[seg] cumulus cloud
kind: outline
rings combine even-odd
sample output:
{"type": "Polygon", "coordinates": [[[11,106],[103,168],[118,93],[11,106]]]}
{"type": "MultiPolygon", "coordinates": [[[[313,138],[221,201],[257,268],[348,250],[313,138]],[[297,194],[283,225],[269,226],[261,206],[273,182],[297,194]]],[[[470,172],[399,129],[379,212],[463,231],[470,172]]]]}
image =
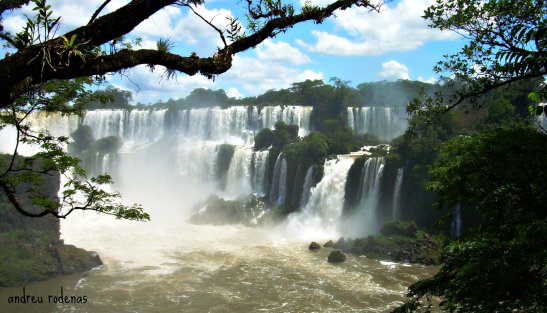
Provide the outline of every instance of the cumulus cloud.
{"type": "Polygon", "coordinates": [[[292,67],[288,67],[278,63],[265,61],[252,57],[235,55],[233,61],[233,66],[228,72],[220,76],[217,80],[223,82],[230,84],[237,84],[241,85],[248,95],[257,95],[271,89],[288,88],[293,81],[303,81],[307,79],[323,79],[323,73],[315,72],[311,70],[302,70],[292,67]]]}
{"type": "Polygon", "coordinates": [[[418,76],[417,80],[423,82],[431,84],[436,84],[438,80],[439,79],[437,79],[433,77],[431,77],[427,79],[421,76],[418,76]]]}
{"type": "MultiPolygon", "coordinates": [[[[191,11],[184,12],[175,7],[166,7],[155,14],[137,26],[133,34],[147,40],[154,39],[165,38],[177,44],[173,48],[180,52],[189,54],[194,51],[201,56],[209,56],[216,52],[217,48],[223,46],[222,40],[218,32],[191,11]]],[[[229,22],[229,18],[235,18],[230,10],[222,9],[209,9],[202,5],[196,7],[194,10],[205,19],[210,22],[219,29],[225,29],[229,22]]]]}
{"type": "Polygon", "coordinates": [[[256,51],[258,59],[267,61],[272,62],[276,62],[294,65],[302,65],[311,62],[311,60],[308,56],[304,54],[298,49],[293,47],[289,44],[282,41],[274,42],[268,39],[258,46],[257,45],[256,51]]]}
{"type": "Polygon", "coordinates": [[[394,60],[390,60],[381,64],[382,70],[379,75],[385,79],[389,80],[393,80],[404,79],[409,80],[410,78],[409,71],[406,65],[400,63],[394,60]]]}
{"type": "MultiPolygon", "coordinates": [[[[137,26],[129,35],[136,37],[141,37],[147,48],[153,46],[149,43],[162,38],[168,39],[176,43],[175,49],[184,53],[196,52],[200,55],[210,55],[216,51],[217,46],[222,46],[222,42],[218,33],[210,26],[189,10],[184,10],[179,7],[167,6],[157,12],[137,26]]],[[[103,0],[89,0],[87,1],[52,1],[52,8],[55,17],[61,16],[61,26],[57,33],[61,34],[80,26],[85,25],[99,6],[105,1],[103,0]]],[[[209,9],[203,5],[195,7],[195,11],[221,30],[229,23],[226,17],[234,17],[230,10],[222,9],[209,9]]],[[[35,14],[31,6],[25,6],[15,15],[5,16],[3,23],[6,29],[13,33],[19,32],[26,22],[21,13],[31,16],[35,14]]],[[[112,0],[103,10],[100,15],[109,13],[128,3],[130,0],[112,0]]]]}
{"type": "Polygon", "coordinates": [[[298,44],[311,51],[322,53],[340,55],[377,55],[392,51],[406,51],[418,48],[429,41],[440,40],[448,40],[457,38],[456,34],[449,32],[443,32],[427,27],[427,21],[421,18],[425,9],[435,1],[433,0],[401,0],[394,7],[384,6],[380,13],[369,12],[364,8],[353,8],[337,12],[336,17],[331,20],[340,32],[345,35],[329,33],[322,31],[313,31],[312,35],[316,38],[315,43],[311,44],[300,40],[298,44]]]}
{"type": "Polygon", "coordinates": [[[226,92],[227,96],[231,98],[242,98],[245,96],[237,89],[238,88],[232,87],[227,89],[226,92]]]}
{"type": "Polygon", "coordinates": [[[22,17],[17,15],[15,16],[9,16],[5,18],[2,22],[2,26],[3,25],[5,30],[13,34],[15,34],[21,31],[26,24],[26,20],[22,17]]]}
{"type": "Polygon", "coordinates": [[[121,80],[115,74],[113,81],[115,86],[121,89],[127,90],[133,93],[133,98],[134,102],[149,103],[157,103],[160,99],[164,101],[171,98],[175,99],[185,97],[193,90],[197,88],[212,88],[214,84],[213,81],[201,75],[189,76],[182,74],[173,79],[167,79],[163,76],[163,69],[160,67],[156,67],[155,71],[151,72],[146,66],[138,66],[127,71],[126,75],[121,80]]]}

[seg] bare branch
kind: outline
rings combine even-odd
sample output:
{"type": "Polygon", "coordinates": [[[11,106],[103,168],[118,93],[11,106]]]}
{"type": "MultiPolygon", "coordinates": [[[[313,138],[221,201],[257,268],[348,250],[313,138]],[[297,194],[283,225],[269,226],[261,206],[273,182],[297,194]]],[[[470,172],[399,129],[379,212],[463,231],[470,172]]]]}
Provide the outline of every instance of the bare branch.
{"type": "Polygon", "coordinates": [[[2,32],[0,32],[0,38],[6,41],[7,42],[12,46],[18,49],[19,48],[17,44],[11,37],[6,34],[2,32]]]}
{"type": "Polygon", "coordinates": [[[196,12],[194,8],[189,4],[179,4],[182,6],[188,7],[193,13],[210,26],[217,32],[218,32],[224,44],[224,47],[228,46],[227,45],[227,43],[223,33],[223,31],[218,28],[213,24],[212,25],[212,20],[210,21],[206,20],[203,16],[196,12]]]}
{"type": "MultiPolygon", "coordinates": [[[[70,66],[53,66],[67,63],[59,51],[64,45],[61,37],[50,40],[40,45],[36,45],[20,50],[9,58],[0,60],[0,108],[4,107],[21,95],[21,85],[34,85],[55,79],[70,79],[83,76],[102,75],[143,64],[159,65],[191,75],[201,73],[211,78],[228,70],[231,66],[233,55],[256,46],[265,40],[301,22],[308,21],[322,22],[326,18],[332,15],[335,10],[348,8],[355,5],[377,11],[380,6],[367,0],[338,0],[323,8],[315,8],[311,10],[305,10],[299,14],[273,17],[254,33],[248,36],[239,38],[210,57],[201,58],[194,56],[188,57],[150,50],[140,50],[136,51],[122,50],[109,55],[91,56],[84,61],[77,58],[71,59],[70,66]],[[37,56],[48,54],[47,62],[51,66],[45,66],[37,56]]],[[[83,26],[65,34],[65,39],[74,36],[90,50],[128,33],[143,21],[166,6],[183,3],[175,0],[134,0],[115,11],[96,18],[93,23],[83,26]]],[[[217,28],[218,33],[223,32],[217,28]]]]}
{"type": "Polygon", "coordinates": [[[111,1],[112,0],[105,0],[101,6],[96,10],[90,19],[88,23],[88,25],[94,22],[97,17],[100,13],[111,1]]]}

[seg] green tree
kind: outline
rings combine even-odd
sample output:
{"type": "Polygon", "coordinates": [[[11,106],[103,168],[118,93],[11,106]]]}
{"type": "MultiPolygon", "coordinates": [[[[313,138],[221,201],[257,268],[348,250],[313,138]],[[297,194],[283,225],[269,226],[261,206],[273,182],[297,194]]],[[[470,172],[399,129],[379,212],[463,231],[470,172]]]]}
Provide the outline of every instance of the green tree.
{"type": "Polygon", "coordinates": [[[86,110],[99,109],[126,109],[130,108],[133,95],[130,91],[122,90],[118,88],[109,85],[106,89],[102,90],[98,90],[94,92],[93,96],[97,98],[97,101],[94,101],[86,105],[86,110]]]}
{"type": "MultiPolygon", "coordinates": [[[[479,98],[487,91],[522,80],[532,78],[543,78],[547,73],[547,29],[545,1],[541,0],[489,0],[485,1],[463,0],[437,0],[436,4],[426,9],[424,17],[430,21],[432,27],[442,30],[452,30],[462,35],[470,41],[457,53],[438,63],[434,70],[440,73],[446,73],[454,78],[448,83],[457,85],[456,91],[445,97],[445,101],[438,103],[444,108],[452,108],[465,101],[475,105],[480,105],[479,98]]],[[[547,98],[546,84],[542,85],[531,91],[531,96],[536,100],[547,98]]],[[[415,106],[411,109],[420,109],[415,106]]]]}
{"type": "Polygon", "coordinates": [[[430,171],[431,179],[426,187],[438,193],[437,207],[445,208],[460,204],[467,210],[473,210],[479,217],[475,226],[465,231],[462,235],[445,246],[443,256],[443,265],[437,274],[430,278],[411,285],[409,289],[410,299],[394,312],[427,311],[428,301],[433,297],[441,297],[440,309],[452,312],[545,312],[547,308],[547,252],[543,247],[547,246],[547,211],[544,206],[547,196],[547,187],[545,163],[547,152],[547,135],[529,127],[518,125],[513,125],[470,136],[460,136],[443,144],[439,159],[430,171]]]}
{"type": "MultiPolygon", "coordinates": [[[[0,2],[0,17],[8,11],[16,11],[26,4],[34,3],[35,17],[26,17],[26,23],[18,34],[11,34],[0,26],[0,39],[3,45],[14,50],[14,54],[6,53],[0,61],[0,129],[9,125],[17,130],[17,145],[9,162],[1,165],[0,180],[1,196],[6,197],[21,214],[32,217],[48,215],[63,218],[75,210],[93,210],[123,218],[144,220],[150,217],[138,206],[124,206],[116,202],[118,194],[105,192],[99,185],[112,182],[108,174],[89,179],[79,164],[79,160],[68,155],[64,149],[68,141],[67,137],[55,137],[44,131],[35,132],[27,123],[27,118],[33,111],[59,112],[66,114],[80,113],[84,106],[101,97],[88,92],[90,86],[102,82],[106,74],[117,72],[140,65],[147,65],[152,72],[156,66],[164,66],[167,79],[179,72],[189,75],[201,74],[211,78],[228,70],[232,65],[233,56],[251,48],[299,23],[309,21],[320,23],[337,10],[357,6],[378,10],[380,4],[359,0],[339,0],[323,7],[305,5],[300,12],[291,5],[280,0],[266,1],[248,1],[244,3],[248,25],[244,28],[236,18],[229,18],[226,27],[222,29],[214,25],[195,10],[204,0],[133,0],[113,12],[100,15],[111,0],[106,0],[92,13],[88,22],[63,34],[58,33],[61,17],[57,17],[46,0],[13,0],[0,2]],[[217,32],[223,44],[213,55],[202,57],[195,54],[181,55],[171,52],[172,44],[166,39],[158,40],[156,49],[132,49],[140,41],[124,39],[142,22],[157,12],[169,6],[178,6],[199,17],[208,26],[217,32]],[[30,190],[39,190],[39,172],[27,162],[19,162],[17,157],[19,142],[37,146],[43,150],[30,159],[40,159],[44,166],[40,171],[45,173],[56,172],[69,177],[60,204],[44,203],[44,210],[37,213],[27,212],[19,199],[16,188],[22,184],[31,184],[30,190]]],[[[121,91],[121,100],[127,100],[126,95],[121,91]]]]}
{"type": "Polygon", "coordinates": [[[186,106],[191,107],[199,108],[206,107],[220,106],[225,107],[227,104],[228,97],[223,89],[214,91],[210,89],[199,88],[193,90],[185,99],[186,106]]]}

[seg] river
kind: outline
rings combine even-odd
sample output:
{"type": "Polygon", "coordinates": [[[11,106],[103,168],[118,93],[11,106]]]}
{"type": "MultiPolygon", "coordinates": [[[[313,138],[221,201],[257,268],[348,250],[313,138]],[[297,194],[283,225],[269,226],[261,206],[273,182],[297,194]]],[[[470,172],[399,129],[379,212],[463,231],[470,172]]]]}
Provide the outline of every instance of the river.
{"type": "Polygon", "coordinates": [[[8,304],[9,297],[23,295],[22,287],[0,289],[0,312],[204,312],[387,312],[403,300],[406,287],[417,280],[432,275],[436,268],[378,261],[363,257],[349,256],[346,262],[339,264],[327,263],[328,248],[313,252],[307,249],[309,241],[288,239],[282,228],[268,228],[237,226],[212,226],[187,224],[182,221],[158,221],[146,223],[122,221],[94,215],[75,215],[62,223],[62,236],[67,243],[98,252],[105,265],[86,274],[65,276],[25,286],[25,294],[43,298],[43,304],[8,304]],[[64,294],[87,303],[48,304],[48,295],[59,296],[62,288],[64,294]]]}

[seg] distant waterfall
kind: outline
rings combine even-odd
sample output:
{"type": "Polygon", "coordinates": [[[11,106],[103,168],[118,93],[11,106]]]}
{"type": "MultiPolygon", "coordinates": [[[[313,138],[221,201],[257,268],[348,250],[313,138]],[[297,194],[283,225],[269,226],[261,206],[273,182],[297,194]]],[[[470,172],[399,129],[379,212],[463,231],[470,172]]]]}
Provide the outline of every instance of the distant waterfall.
{"type": "Polygon", "coordinates": [[[544,111],[544,113],[537,117],[538,128],[539,127],[541,127],[545,132],[547,129],[547,112],[547,103],[541,103],[537,106],[541,106],[543,107],[544,111]]]}
{"type": "Polygon", "coordinates": [[[243,194],[247,194],[252,192],[251,184],[250,175],[251,168],[250,168],[253,151],[251,147],[235,146],[235,151],[229,166],[228,173],[228,191],[234,194],[240,193],[243,194]]]}
{"type": "MultiPolygon", "coordinates": [[[[235,151],[230,163],[221,167],[226,169],[225,178],[226,182],[221,189],[234,197],[239,192],[246,191],[264,194],[268,155],[267,151],[253,152],[251,148],[255,134],[264,127],[273,128],[276,122],[281,121],[299,126],[299,134],[304,137],[309,131],[312,106],[287,106],[233,106],[225,109],[217,107],[189,109],[135,109],[131,110],[111,109],[102,109],[84,112],[83,117],[40,113],[32,114],[28,119],[33,129],[46,129],[56,136],[68,136],[78,128],[79,124],[88,125],[95,139],[111,136],[118,136],[122,141],[120,153],[133,155],[128,160],[144,159],[141,163],[161,162],[166,167],[172,168],[174,172],[165,175],[176,174],[193,181],[211,182],[215,180],[218,145],[227,144],[235,146],[235,151]],[[151,160],[143,161],[153,155],[151,160]]],[[[96,172],[105,172],[118,161],[112,156],[106,157],[102,154],[93,157],[91,167],[96,172]]],[[[282,183],[279,187],[282,191],[286,186],[282,183]]],[[[119,171],[125,170],[123,165],[119,171]]]]}
{"type": "Polygon", "coordinates": [[[299,125],[299,136],[305,136],[309,132],[310,120],[312,109],[312,107],[306,106],[269,106],[262,108],[259,118],[259,122],[260,128],[273,128],[277,121],[282,121],[290,125],[299,125]]]}
{"type": "Polygon", "coordinates": [[[345,185],[349,169],[353,163],[353,159],[339,155],[338,159],[327,160],[324,165],[324,174],[322,179],[316,186],[312,188],[309,200],[305,207],[300,212],[289,215],[288,220],[287,231],[292,232],[306,238],[334,238],[340,234],[340,226],[345,190],[345,185]]]}
{"type": "Polygon", "coordinates": [[[406,131],[408,124],[406,113],[403,108],[383,107],[347,107],[348,125],[356,134],[372,134],[383,140],[390,140],[401,135],[406,131]]]}
{"type": "Polygon", "coordinates": [[[377,211],[379,199],[380,182],[382,178],[385,161],[384,158],[376,157],[372,157],[367,159],[363,167],[360,182],[359,194],[358,196],[359,202],[355,212],[345,220],[344,229],[348,235],[354,237],[367,235],[377,232],[379,227],[377,217],[377,211]]]}
{"type": "Polygon", "coordinates": [[[225,109],[217,108],[203,108],[182,110],[178,111],[175,121],[174,130],[178,133],[203,140],[222,141],[226,143],[251,145],[256,132],[263,128],[273,128],[276,122],[281,121],[299,126],[299,135],[304,136],[309,132],[310,126],[310,118],[312,107],[294,106],[267,106],[260,109],[254,106],[234,106],[225,109]]]}
{"type": "Polygon", "coordinates": [[[394,188],[393,196],[392,215],[393,219],[401,219],[400,195],[403,179],[403,169],[402,167],[398,169],[394,188]]]}
{"type": "Polygon", "coordinates": [[[259,151],[253,152],[252,156],[251,165],[251,185],[254,192],[261,195],[265,194],[265,186],[267,163],[269,153],[268,149],[264,151],[259,151]]]}
{"type": "Polygon", "coordinates": [[[452,219],[450,227],[450,232],[453,237],[458,237],[461,235],[462,229],[462,227],[461,204],[458,204],[452,208],[452,219]]]}
{"type": "Polygon", "coordinates": [[[95,110],[91,111],[86,111],[83,117],[82,124],[91,126],[95,139],[111,136],[118,136],[123,140],[125,149],[132,149],[159,140],[164,134],[164,122],[166,110],[95,110]]]}
{"type": "Polygon", "coordinates": [[[310,166],[306,172],[302,193],[300,200],[300,208],[304,208],[308,202],[309,199],[311,195],[311,190],[313,182],[313,176],[315,168],[315,166],[310,166]]]}
{"type": "Polygon", "coordinates": [[[278,157],[275,164],[272,183],[269,196],[271,204],[275,206],[279,206],[285,202],[286,192],[286,184],[287,166],[287,162],[282,152],[278,157]]]}

